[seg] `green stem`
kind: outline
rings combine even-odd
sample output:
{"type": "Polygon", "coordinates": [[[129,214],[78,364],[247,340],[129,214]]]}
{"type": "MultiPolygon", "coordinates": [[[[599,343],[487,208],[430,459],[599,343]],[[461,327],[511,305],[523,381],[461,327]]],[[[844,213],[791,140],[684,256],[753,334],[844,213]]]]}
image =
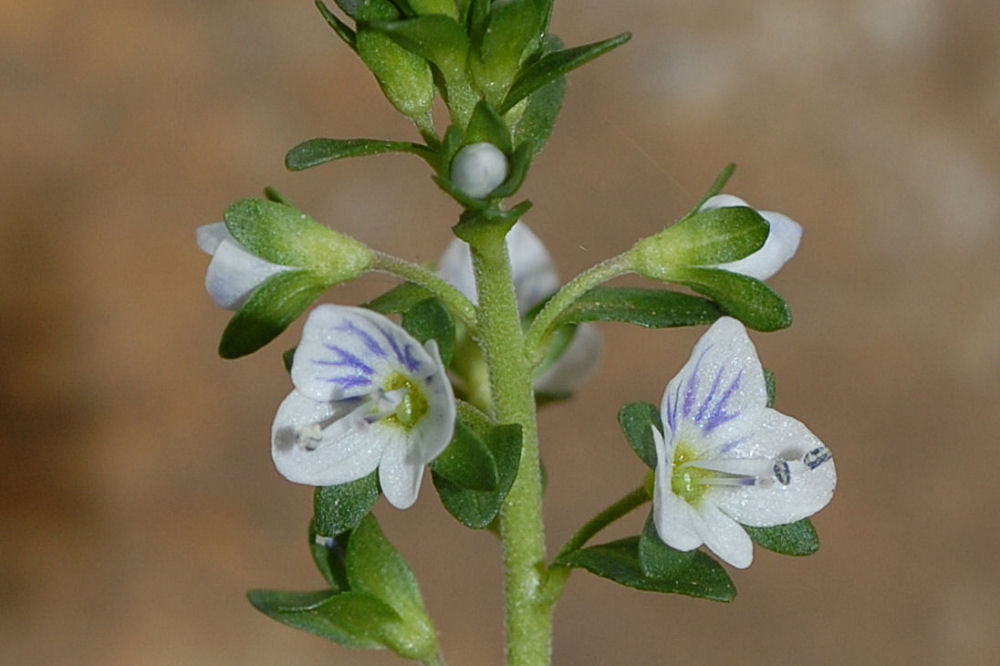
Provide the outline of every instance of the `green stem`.
{"type": "Polygon", "coordinates": [[[629,259],[630,250],[593,266],[574,278],[553,295],[535,318],[528,330],[525,344],[527,356],[533,368],[544,359],[547,340],[559,316],[581,296],[589,290],[614,278],[632,271],[629,259]]]}
{"type": "Polygon", "coordinates": [[[378,251],[373,251],[374,257],[371,269],[388,273],[414,283],[428,290],[446,306],[450,312],[464,324],[474,337],[478,329],[478,321],[476,307],[459,291],[453,286],[436,276],[433,272],[418,264],[378,251]]]}
{"type": "Polygon", "coordinates": [[[501,509],[499,520],[503,551],[508,666],[542,666],[550,663],[552,603],[540,593],[545,573],[545,549],[541,505],[542,491],[534,397],[531,385],[531,371],[524,352],[524,339],[516,303],[503,230],[486,228],[470,240],[479,299],[480,329],[479,339],[488,365],[494,416],[499,423],[515,423],[521,425],[523,439],[520,465],[516,479],[501,509]]]}
{"type": "Polygon", "coordinates": [[[553,562],[545,587],[546,596],[550,598],[554,604],[561,595],[569,576],[571,569],[558,563],[560,559],[580,549],[589,540],[609,525],[616,521],[650,500],[649,490],[646,485],[642,485],[632,491],[613,504],[602,511],[589,521],[572,536],[561,549],[553,562]]]}

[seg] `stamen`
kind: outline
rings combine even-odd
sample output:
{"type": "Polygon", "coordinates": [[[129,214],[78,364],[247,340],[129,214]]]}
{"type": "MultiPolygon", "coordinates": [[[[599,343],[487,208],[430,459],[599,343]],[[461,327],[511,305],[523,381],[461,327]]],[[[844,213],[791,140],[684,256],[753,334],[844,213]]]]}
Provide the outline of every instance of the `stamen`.
{"type": "Polygon", "coordinates": [[[318,423],[314,423],[303,427],[298,432],[296,436],[296,445],[307,451],[313,451],[318,447],[322,439],[322,433],[323,427],[318,423]]]}
{"type": "Polygon", "coordinates": [[[774,475],[778,482],[785,486],[789,485],[791,478],[791,472],[788,463],[783,460],[779,460],[774,463],[773,468],[774,475]]]}
{"type": "Polygon", "coordinates": [[[810,451],[804,455],[802,461],[811,470],[815,469],[832,458],[832,453],[824,446],[820,446],[810,451]]]}

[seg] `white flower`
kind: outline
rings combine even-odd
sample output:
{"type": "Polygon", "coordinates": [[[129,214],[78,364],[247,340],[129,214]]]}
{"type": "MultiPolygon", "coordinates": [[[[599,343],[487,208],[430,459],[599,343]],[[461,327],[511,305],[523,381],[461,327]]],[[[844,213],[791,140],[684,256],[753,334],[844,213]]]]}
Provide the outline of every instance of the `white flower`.
{"type": "Polygon", "coordinates": [[[363,478],[378,468],[382,493],[396,508],[407,508],[416,501],[425,465],[435,459],[448,445],[453,434],[456,409],[451,387],[433,339],[423,346],[392,321],[376,313],[360,308],[323,304],[312,311],[304,326],[302,339],[296,350],[290,375],[295,389],[280,405],[272,428],[272,457],[279,472],[292,482],[318,486],[336,485],[363,478]]]}
{"type": "MultiPolygon", "coordinates": [[[[522,315],[556,291],[561,285],[551,256],[541,240],[524,223],[518,221],[505,236],[518,310],[522,315]]],[[[602,343],[600,334],[594,326],[585,323],[577,326],[572,340],[562,355],[536,377],[534,383],[535,390],[542,393],[559,394],[572,392],[597,367],[602,343]]],[[[438,263],[437,276],[451,284],[475,304],[477,297],[471,255],[468,244],[456,238],[451,241],[438,263]]]]}
{"type": "Polygon", "coordinates": [[[654,521],[660,539],[677,550],[691,550],[703,544],[734,567],[749,567],[753,555],[752,542],[740,524],[759,527],[789,524],[816,513],[830,501],[837,480],[830,451],[801,423],[766,406],[767,393],[762,366],[743,326],[735,319],[724,317],[714,323],[697,344],[688,363],[668,385],[660,407],[664,433],[654,430],[657,458],[654,491],[654,521]]]}
{"type": "MultiPolygon", "coordinates": [[[[802,229],[798,223],[783,214],[771,211],[757,211],[770,225],[769,234],[763,246],[748,256],[736,261],[717,265],[713,267],[741,274],[763,281],[774,275],[796,253],[801,239],[802,229]]],[[[705,211],[728,207],[750,207],[745,201],[732,195],[721,194],[711,197],[703,203],[698,211],[705,211]]]]}
{"type": "Polygon", "coordinates": [[[450,176],[452,182],[458,190],[470,197],[479,198],[486,196],[506,180],[508,172],[507,158],[499,148],[488,142],[481,142],[464,146],[454,158],[451,165],[450,176]]]}
{"type": "Polygon", "coordinates": [[[269,262],[254,255],[243,248],[230,233],[223,222],[200,226],[197,230],[197,242],[200,249],[212,257],[205,277],[205,287],[214,302],[221,308],[231,310],[239,310],[249,297],[262,283],[275,274],[292,269],[269,262]]]}

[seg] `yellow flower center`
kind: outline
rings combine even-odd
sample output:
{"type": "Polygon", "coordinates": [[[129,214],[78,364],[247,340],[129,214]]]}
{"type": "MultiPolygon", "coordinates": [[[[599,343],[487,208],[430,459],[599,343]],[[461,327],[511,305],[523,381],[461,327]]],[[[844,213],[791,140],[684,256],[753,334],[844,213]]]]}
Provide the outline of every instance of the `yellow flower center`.
{"type": "Polygon", "coordinates": [[[671,479],[671,491],[691,505],[698,505],[711,483],[711,479],[718,477],[718,473],[688,465],[699,458],[689,443],[681,441],[677,445],[674,452],[671,479]]]}
{"type": "Polygon", "coordinates": [[[411,430],[429,411],[429,405],[422,391],[412,380],[399,373],[394,373],[382,389],[387,393],[401,389],[405,391],[401,400],[393,413],[385,418],[384,422],[397,425],[407,431],[411,430]]]}

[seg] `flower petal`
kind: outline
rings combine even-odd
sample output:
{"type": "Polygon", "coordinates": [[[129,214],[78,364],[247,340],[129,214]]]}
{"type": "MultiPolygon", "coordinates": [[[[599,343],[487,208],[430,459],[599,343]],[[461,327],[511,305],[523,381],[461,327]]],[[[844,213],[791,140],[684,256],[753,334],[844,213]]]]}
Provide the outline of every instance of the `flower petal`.
{"type": "Polygon", "coordinates": [[[740,523],[752,526],[771,526],[791,523],[814,514],[825,506],[831,499],[836,485],[836,469],[828,450],[804,424],[772,409],[765,409],[757,418],[758,427],[729,454],[735,457],[771,458],[777,464],[786,463],[787,484],[776,481],[749,486],[713,488],[712,500],[728,515],[740,523]]]}
{"type": "Polygon", "coordinates": [[[746,568],[752,563],[753,555],[753,545],[749,536],[737,522],[719,510],[715,504],[706,498],[699,505],[696,510],[699,520],[695,521],[694,525],[699,535],[707,547],[722,559],[737,568],[746,568]]]}
{"type": "Polygon", "coordinates": [[[271,263],[248,252],[240,246],[231,237],[218,240],[218,236],[215,232],[199,233],[199,245],[204,248],[215,244],[214,253],[206,273],[205,286],[208,293],[219,307],[230,310],[238,310],[258,287],[271,276],[291,268],[271,263]]]}
{"type": "Polygon", "coordinates": [[[657,483],[654,489],[653,515],[657,533],[662,541],[674,549],[684,551],[693,550],[702,544],[703,540],[695,526],[698,517],[693,507],[670,491],[669,474],[668,470],[665,483],[657,483]]]}
{"type": "Polygon", "coordinates": [[[410,442],[405,436],[399,436],[387,446],[379,465],[379,480],[382,491],[388,502],[398,509],[406,509],[413,505],[417,499],[423,476],[424,464],[417,461],[417,452],[409,446],[410,442]]]}
{"type": "Polygon", "coordinates": [[[200,250],[209,255],[213,255],[221,242],[225,240],[235,241],[223,222],[218,222],[199,226],[196,231],[196,241],[200,250]]]}
{"type": "Polygon", "coordinates": [[[590,324],[584,323],[577,326],[571,341],[560,357],[556,360],[534,379],[533,384],[536,392],[559,395],[571,393],[592,374],[599,364],[603,339],[596,327],[590,324]]]}
{"type": "MultiPolygon", "coordinates": [[[[559,280],[551,256],[540,239],[522,222],[518,222],[511,229],[506,238],[507,247],[510,258],[512,275],[519,312],[523,314],[554,292],[559,286],[559,280]]],[[[453,239],[439,261],[437,271],[439,277],[455,287],[475,304],[477,300],[471,255],[468,245],[459,239],[453,239]]]]}
{"type": "Polygon", "coordinates": [[[440,370],[440,365],[404,330],[386,317],[362,308],[326,304],[317,307],[310,314],[304,326],[301,341],[295,353],[291,374],[292,381],[296,389],[313,400],[327,401],[368,394],[383,388],[384,382],[395,372],[414,378],[423,378],[434,374],[440,370]]]}
{"type": "Polygon", "coordinates": [[[279,406],[272,428],[272,458],[277,469],[286,478],[292,482],[316,486],[329,486],[356,480],[368,475],[377,467],[385,449],[393,442],[399,430],[377,424],[369,424],[358,411],[366,409],[362,401],[347,401],[336,403],[314,401],[294,390],[279,406]]]}
{"type": "Polygon", "coordinates": [[[701,437],[693,438],[704,442],[737,441],[752,419],[747,419],[766,407],[767,395],[763,372],[755,349],[742,324],[733,318],[722,317],[713,324],[697,343],[688,362],[668,385],[661,403],[661,418],[665,429],[664,438],[670,440],[693,425],[701,432],[701,437]]]}
{"type": "MultiPolygon", "coordinates": [[[[802,229],[798,223],[783,214],[771,211],[757,211],[770,225],[769,234],[763,246],[755,252],[739,260],[716,265],[715,267],[732,272],[742,274],[763,281],[777,273],[784,264],[794,256],[801,241],[802,229]]],[[[745,201],[735,196],[722,194],[711,197],[700,207],[701,211],[725,207],[744,206],[750,207],[745,201]]]]}

